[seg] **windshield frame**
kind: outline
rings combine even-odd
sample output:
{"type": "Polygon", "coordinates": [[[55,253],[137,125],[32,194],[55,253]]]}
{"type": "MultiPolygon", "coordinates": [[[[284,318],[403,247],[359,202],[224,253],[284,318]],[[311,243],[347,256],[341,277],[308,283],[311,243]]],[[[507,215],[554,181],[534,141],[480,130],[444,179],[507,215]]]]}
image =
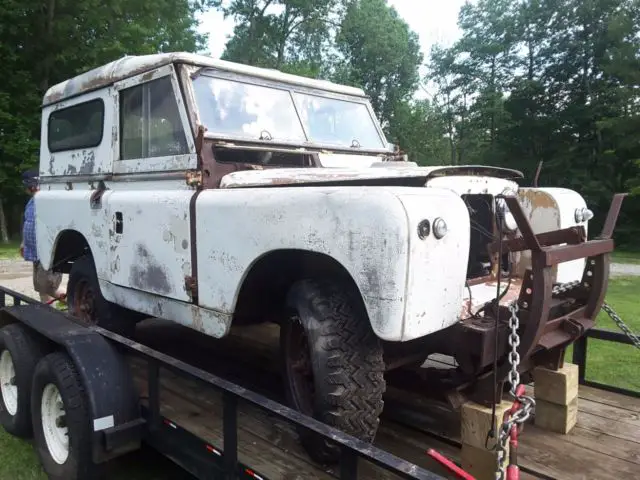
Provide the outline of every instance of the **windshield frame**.
{"type": "Polygon", "coordinates": [[[194,93],[194,107],[197,111],[197,117],[202,118],[199,105],[195,96],[195,87],[193,83],[197,78],[202,76],[274,89],[288,92],[291,101],[306,140],[310,136],[302,120],[294,94],[310,95],[329,99],[356,103],[365,107],[373,126],[382,146],[381,148],[356,148],[342,144],[327,143],[307,140],[302,141],[272,140],[265,140],[238,133],[231,134],[208,130],[210,126],[203,124],[207,129],[204,135],[205,138],[228,143],[264,146],[266,148],[278,146],[283,147],[292,147],[298,150],[348,153],[355,154],[388,154],[393,151],[393,145],[389,143],[373,110],[368,97],[344,94],[316,88],[305,87],[293,83],[273,81],[254,76],[229,72],[214,68],[204,67],[190,75],[191,83],[190,87],[194,93]]]}

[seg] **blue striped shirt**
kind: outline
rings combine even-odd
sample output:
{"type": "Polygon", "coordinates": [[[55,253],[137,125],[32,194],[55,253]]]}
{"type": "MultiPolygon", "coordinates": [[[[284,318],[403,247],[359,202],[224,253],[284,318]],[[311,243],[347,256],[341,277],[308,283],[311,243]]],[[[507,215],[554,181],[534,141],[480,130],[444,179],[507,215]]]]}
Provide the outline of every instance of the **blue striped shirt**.
{"type": "Polygon", "coordinates": [[[34,197],[31,197],[26,206],[24,214],[23,235],[24,257],[26,261],[34,262],[38,261],[37,250],[36,246],[35,205],[34,197]]]}

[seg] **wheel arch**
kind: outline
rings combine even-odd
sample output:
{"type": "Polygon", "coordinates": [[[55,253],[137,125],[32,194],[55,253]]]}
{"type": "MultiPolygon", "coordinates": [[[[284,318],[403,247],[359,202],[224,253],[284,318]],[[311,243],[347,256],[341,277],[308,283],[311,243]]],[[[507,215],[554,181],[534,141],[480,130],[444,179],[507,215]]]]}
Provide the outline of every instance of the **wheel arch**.
{"type": "Polygon", "coordinates": [[[361,290],[351,274],[341,263],[329,255],[313,251],[298,249],[279,249],[267,252],[254,260],[243,277],[235,299],[233,319],[234,324],[260,323],[268,321],[277,321],[278,317],[286,303],[286,297],[291,287],[298,281],[311,278],[318,279],[332,279],[343,284],[353,293],[354,297],[369,318],[361,290]]]}
{"type": "Polygon", "coordinates": [[[60,231],[53,245],[53,253],[51,267],[53,270],[65,273],[69,273],[71,266],[71,262],[86,253],[91,253],[91,248],[86,236],[74,229],[67,229],[60,231]]]}

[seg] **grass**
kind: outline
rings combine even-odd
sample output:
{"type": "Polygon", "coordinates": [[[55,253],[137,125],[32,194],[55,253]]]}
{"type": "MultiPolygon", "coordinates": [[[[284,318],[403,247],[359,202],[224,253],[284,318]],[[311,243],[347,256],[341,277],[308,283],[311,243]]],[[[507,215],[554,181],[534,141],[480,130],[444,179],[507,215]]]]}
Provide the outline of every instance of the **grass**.
{"type": "MultiPolygon", "coordinates": [[[[590,380],[626,388],[640,392],[640,351],[632,345],[622,345],[606,341],[589,339],[587,346],[587,355],[586,378],[590,380]]],[[[640,277],[617,277],[610,280],[606,298],[606,302],[612,307],[635,334],[640,335],[640,277]]],[[[601,312],[597,319],[597,327],[618,332],[622,332],[605,312],[601,312]]],[[[571,349],[567,353],[567,360],[571,361],[571,349]]]]}
{"type": "Polygon", "coordinates": [[[7,244],[0,244],[0,259],[15,259],[19,258],[19,252],[20,242],[11,242],[7,244]]]}
{"type": "Polygon", "coordinates": [[[618,263],[636,264],[640,264],[640,252],[636,251],[615,250],[612,254],[612,261],[618,263]]]}
{"type": "MultiPolygon", "coordinates": [[[[110,466],[105,478],[109,480],[189,480],[194,478],[164,457],[148,448],[143,448],[140,452],[123,457],[110,466]]],[[[47,476],[41,468],[37,457],[31,443],[12,436],[0,428],[0,480],[46,480],[47,476]]]]}
{"type": "MultiPolygon", "coordinates": [[[[586,374],[588,379],[640,391],[640,352],[632,346],[620,345],[598,340],[590,340],[588,345],[586,374]]],[[[174,480],[191,478],[172,463],[148,448],[119,460],[110,473],[107,479],[148,480],[174,480]]],[[[30,443],[14,438],[0,428],[0,480],[45,480],[46,478],[40,467],[36,456],[30,443]]],[[[616,311],[634,332],[640,333],[640,302],[637,297],[640,290],[640,277],[618,277],[610,281],[606,300],[616,311]]],[[[617,327],[603,311],[598,318],[598,327],[619,331],[617,327]]],[[[571,362],[571,348],[567,353],[567,360],[571,362]]]]}

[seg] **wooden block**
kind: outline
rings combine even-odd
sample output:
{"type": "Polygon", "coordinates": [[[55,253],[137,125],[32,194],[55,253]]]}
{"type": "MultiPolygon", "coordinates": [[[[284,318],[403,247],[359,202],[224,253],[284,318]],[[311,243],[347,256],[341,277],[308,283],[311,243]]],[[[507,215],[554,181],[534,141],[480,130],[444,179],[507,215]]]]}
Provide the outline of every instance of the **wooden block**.
{"type": "MultiPolygon", "coordinates": [[[[461,407],[461,441],[468,445],[483,449],[487,448],[492,449],[495,444],[495,438],[490,438],[487,443],[487,435],[492,427],[492,409],[473,402],[468,402],[461,407]]],[[[496,436],[500,426],[502,425],[505,412],[512,407],[513,402],[503,401],[496,406],[496,420],[493,426],[496,436]]]]}
{"type": "Polygon", "coordinates": [[[536,399],[535,414],[535,425],[543,429],[554,432],[564,434],[568,434],[577,423],[578,407],[578,396],[567,405],[560,405],[543,400],[536,399]]]}
{"type": "Polygon", "coordinates": [[[563,367],[557,371],[552,370],[540,367],[536,367],[533,372],[534,380],[534,392],[535,398],[560,405],[569,405],[578,395],[578,366],[574,364],[565,363],[563,367]]]}
{"type": "MultiPolygon", "coordinates": [[[[471,446],[463,443],[461,450],[461,465],[463,469],[478,480],[495,480],[497,468],[497,452],[471,446]]],[[[509,454],[509,444],[507,446],[503,462],[504,467],[508,464],[509,454]]]]}

